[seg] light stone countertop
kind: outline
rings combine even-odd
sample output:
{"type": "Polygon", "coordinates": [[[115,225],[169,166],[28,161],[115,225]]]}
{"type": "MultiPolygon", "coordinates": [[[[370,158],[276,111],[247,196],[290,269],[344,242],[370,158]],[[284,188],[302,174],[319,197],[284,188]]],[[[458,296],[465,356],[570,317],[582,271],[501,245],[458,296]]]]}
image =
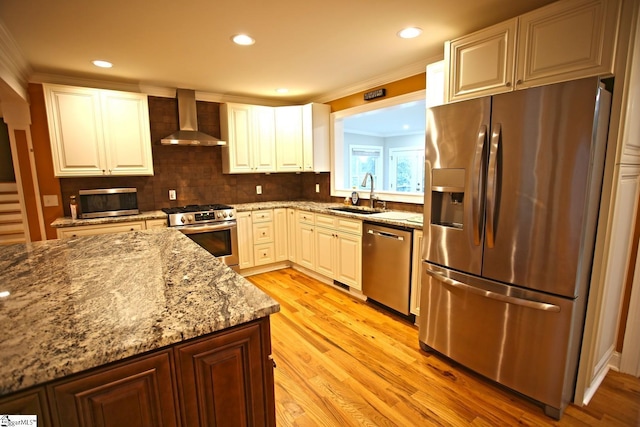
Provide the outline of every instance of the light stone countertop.
{"type": "Polygon", "coordinates": [[[233,205],[237,212],[241,212],[259,210],[279,208],[293,208],[316,213],[336,215],[372,222],[414,229],[422,229],[424,224],[413,220],[422,217],[422,213],[389,210],[385,211],[379,210],[376,212],[396,212],[406,214],[412,221],[403,219],[383,218],[366,214],[337,211],[331,208],[348,207],[358,209],[367,210],[368,208],[360,206],[348,206],[338,203],[329,203],[305,201],[272,201],[270,202],[265,202],[238,204],[233,205]]]}
{"type": "Polygon", "coordinates": [[[123,222],[138,221],[157,219],[167,219],[167,214],[160,210],[156,210],[154,211],[146,211],[138,214],[113,217],[108,217],[84,219],[78,219],[74,220],[70,217],[62,217],[58,218],[51,223],[51,227],[56,228],[93,225],[117,223],[123,222]]]}
{"type": "MultiPolygon", "coordinates": [[[[404,220],[405,219],[381,218],[369,215],[346,212],[341,212],[330,209],[337,207],[344,207],[345,205],[338,203],[333,203],[306,201],[268,201],[266,202],[261,202],[237,204],[232,205],[237,212],[241,212],[279,208],[293,208],[316,213],[337,215],[346,217],[384,224],[414,229],[422,229],[424,225],[420,222],[404,220]]],[[[166,214],[160,210],[128,216],[71,220],[70,216],[57,219],[50,225],[55,228],[86,225],[106,224],[139,220],[166,218],[166,214]]],[[[422,217],[422,213],[398,211],[386,211],[389,212],[399,212],[405,214],[413,219],[422,217]]],[[[355,206],[355,208],[366,209],[365,207],[359,206],[355,206]]]]}
{"type": "Polygon", "coordinates": [[[0,246],[0,292],[9,291],[9,296],[0,298],[0,323],[4,332],[0,335],[0,396],[69,375],[264,317],[279,311],[279,304],[180,232],[173,229],[161,229],[0,246]]]}

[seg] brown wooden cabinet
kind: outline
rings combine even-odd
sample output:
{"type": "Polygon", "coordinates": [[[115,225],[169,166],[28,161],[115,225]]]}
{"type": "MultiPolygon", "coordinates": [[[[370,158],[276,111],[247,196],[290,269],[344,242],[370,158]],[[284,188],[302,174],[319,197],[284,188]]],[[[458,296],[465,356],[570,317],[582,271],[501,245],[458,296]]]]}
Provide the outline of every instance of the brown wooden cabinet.
{"type": "Polygon", "coordinates": [[[167,348],[78,374],[26,391],[13,394],[0,398],[0,414],[37,415],[39,427],[146,427],[275,426],[275,409],[273,363],[271,356],[270,327],[269,316],[167,348]]]}
{"type": "Polygon", "coordinates": [[[270,341],[269,318],[264,318],[210,337],[177,346],[175,352],[182,412],[182,424],[188,426],[275,426],[275,406],[273,378],[273,364],[270,358],[270,341]]]}
{"type": "Polygon", "coordinates": [[[119,427],[123,426],[134,427],[178,427],[177,403],[173,378],[172,350],[168,349],[151,355],[124,362],[64,381],[57,382],[47,387],[54,426],[65,427],[119,427]]]}
{"type": "Polygon", "coordinates": [[[44,387],[39,387],[28,391],[14,394],[10,396],[0,399],[0,414],[27,415],[37,415],[38,425],[46,427],[51,425],[46,395],[44,387]]]}

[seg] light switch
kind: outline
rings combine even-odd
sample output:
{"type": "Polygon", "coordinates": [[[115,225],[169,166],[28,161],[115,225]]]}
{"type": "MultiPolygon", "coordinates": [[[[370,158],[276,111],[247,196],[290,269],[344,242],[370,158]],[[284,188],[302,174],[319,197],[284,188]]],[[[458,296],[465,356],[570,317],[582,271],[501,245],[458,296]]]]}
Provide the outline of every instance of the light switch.
{"type": "Polygon", "coordinates": [[[318,193],[320,192],[320,187],[319,183],[316,183],[315,186],[315,192],[318,193]]]}
{"type": "Polygon", "coordinates": [[[176,200],[177,195],[176,194],[176,190],[169,190],[169,200],[176,200]]]}
{"type": "Polygon", "coordinates": [[[261,193],[262,195],[262,187],[261,185],[257,185],[256,188],[256,194],[260,195],[261,193]]]}

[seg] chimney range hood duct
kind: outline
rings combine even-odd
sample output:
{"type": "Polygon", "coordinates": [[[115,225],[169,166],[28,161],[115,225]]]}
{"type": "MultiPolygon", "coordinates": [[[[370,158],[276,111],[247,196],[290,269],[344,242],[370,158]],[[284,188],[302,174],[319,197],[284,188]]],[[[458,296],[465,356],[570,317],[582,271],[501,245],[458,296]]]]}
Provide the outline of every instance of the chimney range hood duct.
{"type": "Polygon", "coordinates": [[[226,145],[226,142],[204,133],[198,131],[195,91],[186,89],[177,89],[178,110],[180,130],[160,140],[162,145],[194,145],[209,146],[226,145]]]}

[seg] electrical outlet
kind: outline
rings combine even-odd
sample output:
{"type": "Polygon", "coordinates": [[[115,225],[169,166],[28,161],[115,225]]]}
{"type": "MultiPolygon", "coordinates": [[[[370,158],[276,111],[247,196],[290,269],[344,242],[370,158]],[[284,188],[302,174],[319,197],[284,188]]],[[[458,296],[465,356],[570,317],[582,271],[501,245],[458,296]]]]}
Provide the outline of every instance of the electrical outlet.
{"type": "Polygon", "coordinates": [[[315,186],[315,192],[318,193],[320,192],[320,187],[319,183],[316,183],[315,186]]]}
{"type": "Polygon", "coordinates": [[[43,203],[44,207],[54,207],[59,205],[58,199],[58,195],[43,195],[43,203]]]}
{"type": "Polygon", "coordinates": [[[169,200],[176,200],[177,196],[176,194],[176,190],[169,190],[169,200]]]}
{"type": "Polygon", "coordinates": [[[256,194],[261,195],[262,193],[262,187],[261,185],[257,185],[256,188],[256,194]]]}

